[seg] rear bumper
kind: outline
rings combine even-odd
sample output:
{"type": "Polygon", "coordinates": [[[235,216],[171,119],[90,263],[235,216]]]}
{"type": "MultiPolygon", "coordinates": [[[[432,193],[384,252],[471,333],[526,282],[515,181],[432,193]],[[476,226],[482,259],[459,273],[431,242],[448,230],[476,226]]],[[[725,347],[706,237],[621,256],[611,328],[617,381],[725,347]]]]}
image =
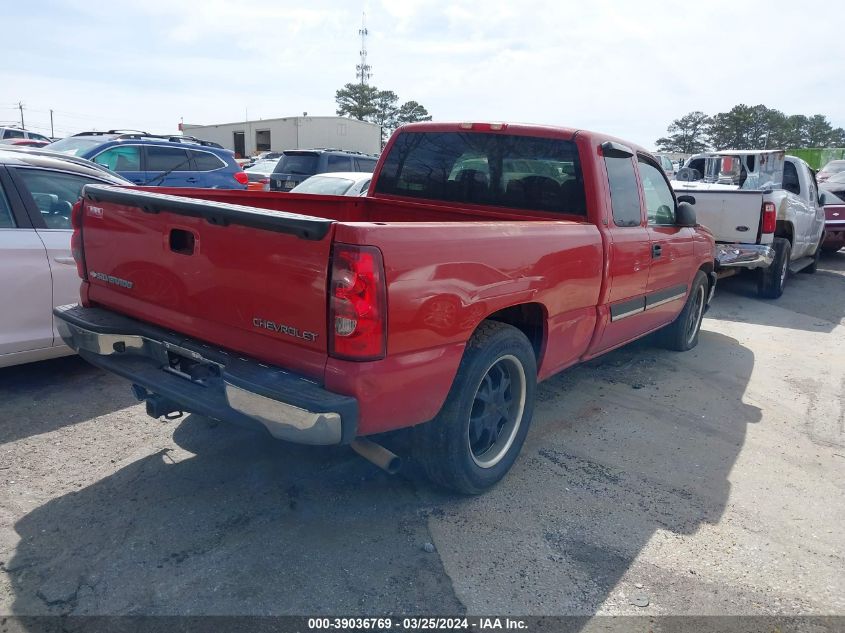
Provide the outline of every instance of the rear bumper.
{"type": "Polygon", "coordinates": [[[740,267],[752,269],[757,268],[765,268],[770,267],[774,259],[775,253],[772,247],[765,245],[733,243],[716,243],[716,263],[718,268],[727,268],[740,267]]]}
{"type": "Polygon", "coordinates": [[[59,331],[65,343],[92,364],[127,378],[143,389],[136,389],[136,394],[148,401],[148,411],[152,414],[161,406],[150,408],[152,398],[162,399],[179,410],[248,426],[265,428],[273,437],[297,443],[326,445],[348,443],[356,436],[358,422],[358,401],[354,398],[333,393],[310,379],[248,359],[241,358],[226,351],[160,328],[102,309],[67,305],[54,309],[59,331]]]}
{"type": "Polygon", "coordinates": [[[838,246],[840,247],[845,246],[845,220],[839,220],[831,221],[826,221],[823,246],[827,247],[838,246]]]}

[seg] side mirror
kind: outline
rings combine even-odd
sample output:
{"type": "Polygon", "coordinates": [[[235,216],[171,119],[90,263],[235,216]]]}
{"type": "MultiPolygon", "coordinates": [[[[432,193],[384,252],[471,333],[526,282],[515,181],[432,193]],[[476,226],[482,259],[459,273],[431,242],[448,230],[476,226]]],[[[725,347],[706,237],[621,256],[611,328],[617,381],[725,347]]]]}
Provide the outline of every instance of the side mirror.
{"type": "Polygon", "coordinates": [[[687,194],[677,196],[677,201],[680,203],[684,202],[692,205],[696,205],[696,200],[694,196],[687,194]]]}
{"type": "Polygon", "coordinates": [[[818,199],[819,205],[824,206],[825,206],[827,199],[827,197],[825,193],[820,191],[818,199]]]}
{"type": "Polygon", "coordinates": [[[695,227],[697,224],[696,213],[694,207],[689,202],[681,201],[678,205],[676,213],[676,225],[683,227],[695,227]]]}

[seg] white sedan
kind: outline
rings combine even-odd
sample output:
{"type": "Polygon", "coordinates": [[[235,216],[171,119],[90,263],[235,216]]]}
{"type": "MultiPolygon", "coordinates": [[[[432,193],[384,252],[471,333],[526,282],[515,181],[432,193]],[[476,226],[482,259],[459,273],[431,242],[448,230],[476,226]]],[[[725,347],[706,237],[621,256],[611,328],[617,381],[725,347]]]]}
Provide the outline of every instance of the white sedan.
{"type": "Polygon", "coordinates": [[[327,195],[360,196],[366,195],[373,173],[365,172],[333,172],[311,176],[289,191],[292,193],[301,193],[327,195]]]}
{"type": "Polygon", "coordinates": [[[80,282],[70,248],[71,227],[70,214],[83,186],[89,184],[132,185],[128,181],[83,159],[59,155],[42,150],[4,149],[0,150],[0,293],[3,303],[0,313],[0,367],[72,354],[72,350],[64,345],[56,330],[51,309],[55,306],[78,302],[80,282]]]}

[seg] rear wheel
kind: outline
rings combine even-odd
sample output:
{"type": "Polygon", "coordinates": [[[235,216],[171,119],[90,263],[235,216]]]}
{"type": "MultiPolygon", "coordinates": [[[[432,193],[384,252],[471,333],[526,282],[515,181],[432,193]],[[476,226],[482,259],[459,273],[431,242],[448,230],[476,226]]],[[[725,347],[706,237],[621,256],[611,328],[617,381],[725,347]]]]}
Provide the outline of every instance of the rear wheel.
{"type": "Polygon", "coordinates": [[[530,342],[520,330],[507,324],[488,321],[481,324],[469,342],[446,402],[435,419],[414,429],[414,453],[428,477],[437,484],[465,494],[479,494],[499,481],[512,466],[524,442],[532,418],[536,380],[536,360],[530,342]]]}
{"type": "Polygon", "coordinates": [[[661,341],[664,347],[677,351],[686,351],[696,346],[698,342],[699,334],[707,301],[707,295],[709,291],[709,284],[707,276],[703,271],[697,271],[685,305],[678,317],[661,331],[661,341]]]}
{"type": "Polygon", "coordinates": [[[775,252],[775,256],[772,265],[761,272],[758,284],[758,293],[761,297],[774,299],[778,298],[782,295],[784,287],[789,271],[788,267],[791,254],[791,244],[787,239],[776,237],[773,242],[773,248],[775,252]]]}

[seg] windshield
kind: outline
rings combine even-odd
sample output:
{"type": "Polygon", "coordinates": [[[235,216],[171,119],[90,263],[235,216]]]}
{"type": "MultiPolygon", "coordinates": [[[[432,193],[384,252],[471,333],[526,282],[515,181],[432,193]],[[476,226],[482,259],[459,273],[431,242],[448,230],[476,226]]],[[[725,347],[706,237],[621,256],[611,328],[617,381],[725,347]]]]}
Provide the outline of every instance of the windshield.
{"type": "Polygon", "coordinates": [[[825,173],[836,174],[845,171],[845,161],[831,161],[824,166],[820,171],[825,173]]]}
{"type": "Polygon", "coordinates": [[[344,195],[353,185],[354,181],[348,179],[329,176],[313,176],[292,189],[290,193],[302,193],[332,195],[344,195]]]}
{"type": "MultiPolygon", "coordinates": [[[[825,191],[825,206],[830,205],[838,205],[845,204],[845,200],[841,197],[829,191],[825,191]]],[[[844,195],[840,191],[840,193],[840,195],[844,195]]]]}
{"type": "Polygon", "coordinates": [[[45,148],[54,151],[70,155],[83,155],[88,151],[111,139],[101,136],[96,137],[69,137],[46,145],[45,148]]]}
{"type": "Polygon", "coordinates": [[[259,160],[252,166],[245,170],[248,173],[271,174],[279,161],[276,158],[271,160],[259,160]]]}
{"type": "Polygon", "coordinates": [[[278,162],[273,173],[282,173],[306,175],[316,174],[318,161],[318,155],[314,154],[285,154],[278,162]]]}

